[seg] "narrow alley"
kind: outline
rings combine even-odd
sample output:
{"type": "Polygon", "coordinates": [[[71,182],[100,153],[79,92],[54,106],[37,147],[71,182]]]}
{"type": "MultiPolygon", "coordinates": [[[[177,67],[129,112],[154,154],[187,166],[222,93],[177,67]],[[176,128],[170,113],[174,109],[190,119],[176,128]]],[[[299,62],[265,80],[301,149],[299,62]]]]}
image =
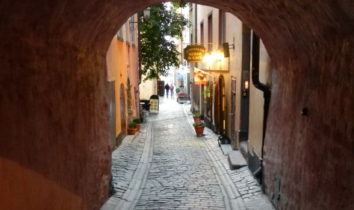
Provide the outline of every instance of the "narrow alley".
{"type": "Polygon", "coordinates": [[[101,210],[116,209],[273,209],[271,204],[262,193],[260,187],[251,175],[247,167],[234,170],[230,170],[227,158],[222,152],[217,142],[217,136],[210,130],[206,129],[204,137],[196,137],[192,125],[192,120],[189,104],[179,104],[173,99],[160,97],[160,109],[158,114],[150,114],[141,131],[134,136],[127,136],[123,141],[121,146],[113,152],[112,163],[113,184],[115,193],[101,210]]]}
{"type": "Polygon", "coordinates": [[[70,1],[50,0],[0,0],[0,210],[117,210],[144,209],[311,210],[354,210],[354,35],[354,1],[268,0],[246,1],[195,0],[181,1],[149,0],[78,0],[70,1]]]}

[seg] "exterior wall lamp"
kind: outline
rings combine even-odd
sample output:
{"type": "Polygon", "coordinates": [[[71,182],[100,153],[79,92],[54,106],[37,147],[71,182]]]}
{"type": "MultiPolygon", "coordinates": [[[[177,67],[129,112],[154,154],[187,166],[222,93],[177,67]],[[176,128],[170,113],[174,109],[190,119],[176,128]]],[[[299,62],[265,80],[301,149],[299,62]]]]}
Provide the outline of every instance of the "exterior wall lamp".
{"type": "Polygon", "coordinates": [[[242,91],[242,95],[243,97],[247,97],[248,96],[249,86],[249,82],[250,81],[246,80],[245,79],[242,91]]]}
{"type": "Polygon", "coordinates": [[[149,19],[150,15],[150,8],[148,8],[143,11],[143,15],[145,19],[149,19]]]}
{"type": "Polygon", "coordinates": [[[225,43],[223,43],[223,49],[224,57],[230,57],[230,49],[235,49],[235,44],[230,44],[227,42],[225,43]]]}
{"type": "Polygon", "coordinates": [[[223,52],[219,50],[218,51],[214,51],[210,53],[206,53],[203,58],[203,61],[208,67],[209,70],[213,65],[215,63],[219,63],[223,61],[225,57],[224,56],[223,52]]]}

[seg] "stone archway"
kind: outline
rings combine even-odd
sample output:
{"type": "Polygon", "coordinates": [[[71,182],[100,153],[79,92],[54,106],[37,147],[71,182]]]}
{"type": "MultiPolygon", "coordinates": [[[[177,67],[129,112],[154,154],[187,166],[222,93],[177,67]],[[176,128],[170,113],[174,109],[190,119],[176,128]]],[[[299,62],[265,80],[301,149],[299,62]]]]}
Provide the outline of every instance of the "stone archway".
{"type": "MultiPolygon", "coordinates": [[[[5,189],[0,191],[0,205],[5,210],[20,204],[8,198],[22,195],[24,200],[31,200],[34,210],[49,206],[68,209],[97,209],[107,198],[110,155],[107,91],[105,55],[113,35],[128,16],[162,0],[111,1],[91,0],[58,1],[32,0],[13,1],[3,0],[0,4],[0,61],[1,65],[0,76],[0,162],[1,168],[0,183],[5,189]],[[42,198],[49,194],[56,195],[44,202],[42,198]],[[7,174],[12,174],[10,183],[7,174]],[[34,189],[38,189],[36,194],[32,193],[34,189]],[[65,196],[65,202],[59,200],[65,196]]],[[[346,208],[353,203],[354,180],[345,178],[354,173],[353,160],[353,89],[353,4],[347,0],[329,1],[252,0],[248,1],[191,0],[194,2],[214,6],[236,15],[262,38],[274,63],[272,96],[265,142],[265,180],[267,193],[271,194],[278,184],[282,182],[281,191],[283,200],[280,204],[281,209],[313,209],[317,208],[330,209],[346,208]],[[308,115],[301,111],[308,109],[308,115]],[[336,177],[344,177],[341,181],[336,177]]]]}

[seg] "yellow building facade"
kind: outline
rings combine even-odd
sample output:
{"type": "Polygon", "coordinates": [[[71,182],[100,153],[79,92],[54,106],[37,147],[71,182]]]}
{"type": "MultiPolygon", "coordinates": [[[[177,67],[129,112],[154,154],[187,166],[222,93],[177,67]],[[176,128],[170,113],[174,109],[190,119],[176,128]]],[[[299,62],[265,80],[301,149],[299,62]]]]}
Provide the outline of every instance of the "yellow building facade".
{"type": "Polygon", "coordinates": [[[137,25],[137,15],[134,15],[125,22],[113,38],[109,47],[106,58],[107,62],[107,72],[108,70],[107,78],[111,85],[112,97],[114,97],[113,103],[110,108],[111,112],[115,119],[111,119],[112,134],[114,132],[113,142],[113,146],[118,147],[122,139],[126,135],[128,122],[135,118],[139,117],[139,85],[140,81],[139,70],[138,32],[137,25]]]}

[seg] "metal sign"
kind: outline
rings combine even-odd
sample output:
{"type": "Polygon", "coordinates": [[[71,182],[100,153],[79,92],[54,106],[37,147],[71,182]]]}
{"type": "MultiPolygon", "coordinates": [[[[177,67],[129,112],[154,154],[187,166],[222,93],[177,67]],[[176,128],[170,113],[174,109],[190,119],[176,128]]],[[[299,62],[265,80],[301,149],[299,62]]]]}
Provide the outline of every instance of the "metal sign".
{"type": "Polygon", "coordinates": [[[194,84],[197,85],[206,85],[207,81],[207,73],[197,68],[195,68],[194,71],[194,84]]]}
{"type": "Polygon", "coordinates": [[[204,46],[200,45],[188,45],[184,50],[184,59],[188,61],[189,62],[199,62],[203,60],[203,56],[205,55],[205,50],[204,46]]]}

